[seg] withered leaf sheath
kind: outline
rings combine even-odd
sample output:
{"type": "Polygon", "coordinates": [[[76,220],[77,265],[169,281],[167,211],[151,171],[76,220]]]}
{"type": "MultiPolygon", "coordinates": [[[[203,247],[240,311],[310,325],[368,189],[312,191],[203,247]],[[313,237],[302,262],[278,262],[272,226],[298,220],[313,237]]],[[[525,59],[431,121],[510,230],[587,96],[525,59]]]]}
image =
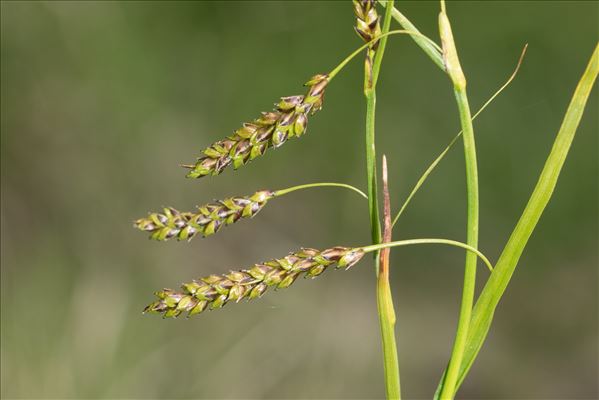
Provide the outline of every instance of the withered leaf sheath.
{"type": "Polygon", "coordinates": [[[148,217],[139,219],[133,225],[140,230],[150,232],[150,239],[165,241],[175,237],[179,240],[188,240],[198,234],[204,237],[214,234],[223,226],[232,224],[243,218],[251,218],[259,212],[274,195],[274,191],[262,190],[249,196],[239,197],[233,197],[200,206],[197,212],[181,212],[173,208],[164,208],[164,213],[150,213],[148,217]]]}
{"type": "Polygon", "coordinates": [[[151,312],[162,313],[164,317],[176,317],[185,311],[188,316],[200,313],[207,309],[215,309],[223,307],[227,302],[232,301],[238,302],[244,298],[251,300],[262,296],[268,287],[281,288],[287,288],[301,275],[313,278],[321,274],[331,265],[337,264],[337,268],[349,268],[360,260],[365,255],[361,248],[334,247],[323,251],[306,248],[282,258],[255,265],[249,269],[235,271],[222,275],[212,275],[182,285],[180,291],[164,289],[155,293],[158,299],[146,307],[144,312],[151,312]]]}
{"type": "Polygon", "coordinates": [[[309,89],[305,96],[299,95],[295,96],[283,97],[272,112],[263,112],[260,118],[245,124],[232,135],[213,144],[204,150],[202,155],[195,164],[182,165],[190,170],[186,176],[190,178],[200,178],[207,175],[218,175],[227,167],[232,164],[235,169],[264,154],[267,149],[271,147],[276,148],[282,145],[291,137],[299,137],[306,132],[308,116],[314,114],[322,108],[325,89],[329,81],[326,73],[313,76],[305,85],[309,89]]]}

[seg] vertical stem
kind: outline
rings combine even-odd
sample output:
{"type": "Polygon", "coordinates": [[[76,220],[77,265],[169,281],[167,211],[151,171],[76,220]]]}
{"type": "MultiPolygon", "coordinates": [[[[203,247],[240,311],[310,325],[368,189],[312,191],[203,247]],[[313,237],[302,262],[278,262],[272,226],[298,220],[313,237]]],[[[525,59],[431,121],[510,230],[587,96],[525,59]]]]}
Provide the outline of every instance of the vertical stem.
{"type": "MultiPolygon", "coordinates": [[[[366,102],[366,154],[367,188],[369,212],[370,216],[371,234],[373,244],[380,244],[381,236],[381,230],[379,218],[378,195],[376,169],[375,129],[376,94],[373,88],[370,90],[365,90],[366,102]]],[[[379,256],[376,254],[375,259],[379,256]]]]}
{"type": "Polygon", "coordinates": [[[372,88],[376,87],[376,83],[377,83],[381,65],[387,42],[388,38],[388,31],[389,33],[392,16],[392,12],[394,8],[394,0],[386,0],[386,12],[384,18],[383,25],[381,33],[382,33],[379,46],[376,53],[372,70],[373,79],[372,80],[372,88]]]}
{"type": "MultiPolygon", "coordinates": [[[[379,314],[383,349],[385,374],[388,378],[386,386],[386,394],[388,399],[400,399],[400,388],[399,369],[396,344],[395,339],[395,326],[396,320],[389,280],[389,268],[390,248],[385,248],[380,251],[377,285],[377,306],[379,314]]],[[[384,203],[384,220],[383,243],[390,243],[392,240],[392,226],[387,174],[387,167],[386,158],[383,154],[382,176],[384,203]]]]}
{"type": "MultiPolygon", "coordinates": [[[[459,371],[465,350],[474,299],[477,256],[471,253],[467,253],[466,258],[461,305],[456,335],[441,394],[441,399],[452,399],[455,395],[455,390],[459,371]]],[[[466,166],[467,192],[468,203],[467,210],[467,244],[474,248],[478,248],[478,216],[479,212],[477,166],[475,144],[469,108],[465,89],[456,89],[455,94],[458,105],[463,131],[464,150],[466,166]]]]}
{"type": "MultiPolygon", "coordinates": [[[[364,92],[366,99],[366,163],[368,192],[368,198],[372,240],[375,245],[381,242],[381,229],[379,217],[376,163],[375,134],[376,86],[386,44],[387,36],[380,40],[378,50],[368,48],[365,66],[364,92]]],[[[381,261],[378,250],[375,254],[377,279],[377,304],[382,337],[382,342],[385,376],[386,394],[388,399],[400,399],[399,371],[397,357],[397,351],[394,332],[395,316],[388,279],[388,262],[386,267],[387,273],[381,276],[381,270],[386,271],[379,266],[381,261]]],[[[393,0],[386,2],[386,10],[382,30],[382,35],[389,31],[393,6],[393,0]]]]}
{"type": "MultiPolygon", "coordinates": [[[[454,92],[458,106],[463,135],[467,188],[467,244],[474,248],[478,248],[478,230],[479,208],[477,162],[474,134],[466,90],[466,80],[460,65],[449,21],[445,12],[445,2],[441,1],[442,10],[439,16],[439,24],[444,53],[443,53],[446,70],[453,82],[454,92]]],[[[455,395],[456,386],[460,368],[465,351],[474,298],[477,256],[469,252],[466,257],[462,297],[456,335],[451,355],[440,394],[440,399],[452,399],[455,395]]]]}

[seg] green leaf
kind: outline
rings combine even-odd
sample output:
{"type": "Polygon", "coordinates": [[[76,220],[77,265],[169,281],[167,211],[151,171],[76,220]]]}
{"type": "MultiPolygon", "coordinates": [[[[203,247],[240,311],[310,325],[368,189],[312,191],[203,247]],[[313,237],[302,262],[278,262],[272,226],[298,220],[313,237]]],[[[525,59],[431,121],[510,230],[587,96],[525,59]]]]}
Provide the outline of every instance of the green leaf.
{"type": "MultiPolygon", "coordinates": [[[[397,8],[393,8],[392,13],[392,17],[406,30],[417,34],[410,35],[415,42],[424,52],[443,72],[445,68],[441,51],[434,43],[423,36],[421,36],[420,31],[412,24],[410,20],[403,15],[397,8]]],[[[384,4],[384,0],[378,0],[380,4],[384,4]]]]}
{"type": "Polygon", "coordinates": [[[468,335],[467,344],[459,374],[458,387],[464,380],[477,355],[483,344],[490,327],[495,310],[512,276],[521,255],[532,233],[552,195],[562,168],[573,140],[587,101],[599,71],[599,44],[595,49],[587,67],[575,91],[549,155],[546,161],[535,188],[495,267],[493,272],[484,287],[475,305],[468,335]]]}

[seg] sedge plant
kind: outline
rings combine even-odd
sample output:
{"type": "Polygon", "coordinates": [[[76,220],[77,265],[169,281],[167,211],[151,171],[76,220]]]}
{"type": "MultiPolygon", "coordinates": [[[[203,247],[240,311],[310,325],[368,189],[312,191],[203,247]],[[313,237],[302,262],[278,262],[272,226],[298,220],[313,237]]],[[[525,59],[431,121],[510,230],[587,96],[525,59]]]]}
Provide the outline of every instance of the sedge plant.
{"type": "Polygon", "coordinates": [[[353,0],[354,28],[364,44],[328,73],[316,74],[305,83],[306,94],[281,97],[275,108],[244,124],[231,135],[208,146],[194,163],[181,164],[188,170],[187,177],[195,179],[218,175],[229,167],[236,169],[262,157],[267,150],[280,148],[291,139],[303,136],[307,131],[308,120],[323,108],[325,91],[349,62],[363,53],[364,60],[365,127],[364,131],[366,191],[338,181],[301,184],[278,190],[259,190],[252,194],[235,196],[198,206],[195,211],[180,211],[170,206],[135,221],[134,226],[157,241],[184,240],[215,235],[222,227],[256,216],[269,202],[299,190],[311,188],[336,187],[351,190],[365,199],[370,220],[371,244],[335,246],[326,249],[301,248],[284,256],[219,275],[208,275],[184,283],[179,290],[163,289],[155,292],[156,299],[145,308],[145,312],[158,313],[164,317],[191,316],[224,307],[227,303],[260,298],[270,289],[289,288],[298,277],[315,278],[331,267],[348,269],[371,254],[375,265],[377,308],[380,327],[387,399],[397,399],[401,397],[395,310],[389,278],[391,270],[390,252],[393,248],[412,245],[447,245],[463,249],[466,254],[461,303],[451,355],[434,396],[439,399],[453,399],[467,375],[489,331],[495,310],[510,280],[529,238],[553,193],[599,68],[599,47],[594,50],[589,63],[575,91],[551,151],[528,203],[497,261],[491,262],[478,247],[479,211],[477,156],[473,121],[515,77],[526,50],[525,45],[515,70],[504,83],[473,116],[467,94],[467,80],[461,64],[445,2],[441,1],[438,21],[440,44],[422,34],[410,20],[396,8],[393,1],[353,0]],[[382,157],[382,191],[378,186],[376,139],[376,89],[388,38],[398,35],[409,36],[448,78],[456,101],[461,130],[424,172],[395,216],[392,216],[386,156],[382,157]],[[465,241],[442,238],[393,239],[393,228],[422,185],[448,152],[461,137],[463,143],[467,204],[465,241]],[[475,299],[475,287],[478,259],[490,270],[482,291],[475,299]],[[390,30],[394,19],[402,29],[390,30]],[[379,207],[381,194],[383,206],[382,219],[379,207]]]}

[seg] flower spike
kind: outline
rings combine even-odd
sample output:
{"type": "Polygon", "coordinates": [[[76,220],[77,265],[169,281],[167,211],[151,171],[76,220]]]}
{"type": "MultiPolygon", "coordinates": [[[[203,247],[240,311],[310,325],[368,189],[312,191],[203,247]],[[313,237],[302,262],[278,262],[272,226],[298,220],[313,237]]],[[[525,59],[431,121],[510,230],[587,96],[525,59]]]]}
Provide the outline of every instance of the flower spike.
{"type": "Polygon", "coordinates": [[[249,196],[239,197],[233,197],[200,206],[196,212],[182,212],[170,207],[164,208],[163,213],[151,213],[145,218],[138,219],[133,225],[139,230],[149,232],[151,239],[163,241],[173,238],[180,240],[190,240],[197,234],[206,237],[214,234],[224,226],[232,224],[243,218],[250,218],[257,214],[276,193],[266,190],[261,190],[249,196]]]}
{"type": "Polygon", "coordinates": [[[158,299],[146,307],[144,312],[162,313],[164,317],[176,317],[185,312],[190,316],[198,314],[207,309],[217,309],[222,307],[230,301],[238,302],[243,299],[251,300],[262,296],[269,287],[277,289],[289,287],[302,274],[306,277],[314,278],[320,275],[330,266],[337,264],[337,268],[349,268],[358,262],[364,256],[364,251],[360,248],[336,247],[322,251],[306,248],[285,257],[254,265],[250,268],[221,275],[212,275],[181,285],[182,291],[164,289],[155,293],[158,299]]]}
{"type": "Polygon", "coordinates": [[[313,115],[323,107],[324,92],[329,80],[326,74],[314,75],[305,85],[309,88],[306,95],[283,97],[272,112],[263,112],[260,117],[249,123],[245,123],[232,135],[222,140],[216,142],[204,150],[202,155],[195,164],[181,165],[190,170],[186,175],[190,178],[199,178],[209,175],[217,175],[230,165],[235,169],[264,154],[268,148],[276,148],[282,146],[289,138],[302,136],[306,132],[308,116],[313,115]]]}

